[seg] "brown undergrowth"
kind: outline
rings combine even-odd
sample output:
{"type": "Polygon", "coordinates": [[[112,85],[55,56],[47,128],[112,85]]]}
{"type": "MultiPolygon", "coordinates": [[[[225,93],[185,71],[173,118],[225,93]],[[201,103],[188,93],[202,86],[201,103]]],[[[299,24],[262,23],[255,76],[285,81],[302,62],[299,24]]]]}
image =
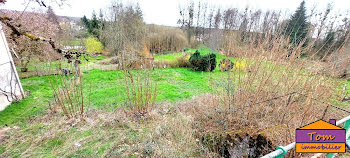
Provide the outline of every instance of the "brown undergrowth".
{"type": "Polygon", "coordinates": [[[41,118],[33,119],[28,126],[17,129],[12,128],[6,131],[8,136],[0,144],[5,150],[0,153],[0,157],[10,157],[17,156],[24,157],[43,156],[86,157],[128,157],[132,156],[141,157],[160,157],[166,155],[169,157],[198,157],[202,151],[194,136],[194,131],[191,125],[194,119],[181,113],[175,112],[166,106],[158,107],[149,112],[148,115],[140,119],[134,116],[131,111],[120,108],[113,112],[109,112],[89,110],[85,113],[86,117],[69,119],[61,116],[61,112],[57,113],[49,113],[41,118]]]}
{"type": "MultiPolygon", "coordinates": [[[[6,137],[0,143],[0,147],[4,147],[4,151],[0,153],[0,157],[10,157],[14,156],[27,157],[39,156],[88,157],[160,157],[164,156],[171,157],[219,157],[232,153],[243,156],[247,154],[263,155],[272,150],[278,145],[283,145],[293,141],[293,132],[302,119],[294,114],[303,110],[301,106],[293,108],[291,113],[285,113],[289,121],[282,122],[278,119],[272,119],[268,117],[260,117],[255,113],[254,119],[248,122],[246,118],[247,113],[239,110],[234,110],[234,106],[228,108],[222,100],[221,95],[210,93],[181,102],[156,104],[144,117],[136,117],[133,110],[128,110],[123,107],[117,108],[114,112],[98,111],[91,109],[87,109],[83,118],[72,118],[62,117],[62,109],[58,108],[50,110],[45,116],[32,119],[27,127],[12,127],[6,130],[6,137]]],[[[313,111],[309,111],[310,117],[319,118],[320,113],[313,111]]],[[[272,107],[279,102],[275,100],[264,104],[272,107]]],[[[294,102],[304,102],[301,96],[295,96],[294,102]]],[[[268,113],[274,115],[279,111],[268,113]]],[[[290,106],[297,106],[293,102],[290,106]]],[[[332,117],[329,112],[327,118],[332,117]]],[[[286,98],[282,99],[286,103],[286,98]]],[[[51,105],[54,107],[59,105],[51,105]]]]}

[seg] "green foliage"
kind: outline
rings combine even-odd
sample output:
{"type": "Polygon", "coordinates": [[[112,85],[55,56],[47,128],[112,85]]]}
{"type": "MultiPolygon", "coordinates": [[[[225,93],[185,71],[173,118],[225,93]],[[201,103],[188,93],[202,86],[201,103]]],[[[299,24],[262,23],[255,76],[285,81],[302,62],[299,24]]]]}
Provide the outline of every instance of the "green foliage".
{"type": "Polygon", "coordinates": [[[323,41],[321,45],[319,46],[321,49],[321,58],[326,57],[329,52],[333,52],[335,49],[335,38],[336,32],[335,32],[331,30],[329,32],[328,30],[326,37],[323,41]]]}
{"type": "Polygon", "coordinates": [[[102,23],[98,20],[96,15],[94,11],[92,17],[92,18],[90,22],[89,33],[90,33],[96,37],[99,37],[100,33],[99,31],[100,27],[100,23],[102,23]]]}
{"type": "Polygon", "coordinates": [[[190,64],[191,62],[192,68],[196,71],[213,71],[216,67],[216,55],[213,53],[212,53],[205,55],[200,55],[200,52],[198,50],[193,54],[192,54],[189,60],[190,64]]]}
{"type": "Polygon", "coordinates": [[[89,19],[84,15],[81,19],[81,21],[86,28],[89,28],[89,19]]]}
{"type": "MultiPolygon", "coordinates": [[[[308,27],[309,25],[307,21],[306,12],[305,1],[302,1],[300,5],[297,9],[295,13],[294,13],[286,26],[285,30],[284,35],[290,39],[290,44],[295,47],[302,43],[305,39],[307,37],[308,31],[308,27]]],[[[306,44],[307,43],[304,43],[304,47],[306,44]]]]}
{"type": "Polygon", "coordinates": [[[343,47],[346,42],[345,41],[347,37],[349,32],[341,29],[340,30],[334,31],[335,30],[330,30],[328,31],[326,36],[324,40],[322,41],[318,47],[319,50],[320,48],[320,53],[322,53],[320,57],[322,58],[327,56],[331,54],[333,52],[343,47]]]}
{"type": "Polygon", "coordinates": [[[335,40],[335,32],[333,31],[329,31],[327,34],[327,35],[324,41],[324,46],[325,48],[323,49],[329,49],[332,45],[335,40]]]}
{"type": "Polygon", "coordinates": [[[85,39],[85,43],[86,51],[89,53],[93,53],[98,52],[96,53],[101,53],[103,49],[103,47],[102,43],[98,41],[99,40],[93,37],[88,37],[90,38],[85,39]]]}
{"type": "Polygon", "coordinates": [[[100,30],[99,30],[102,26],[102,22],[98,19],[97,18],[95,11],[93,11],[92,18],[90,21],[84,14],[83,18],[81,18],[81,21],[85,27],[88,31],[88,33],[94,36],[95,37],[99,37],[100,35],[100,30]]]}

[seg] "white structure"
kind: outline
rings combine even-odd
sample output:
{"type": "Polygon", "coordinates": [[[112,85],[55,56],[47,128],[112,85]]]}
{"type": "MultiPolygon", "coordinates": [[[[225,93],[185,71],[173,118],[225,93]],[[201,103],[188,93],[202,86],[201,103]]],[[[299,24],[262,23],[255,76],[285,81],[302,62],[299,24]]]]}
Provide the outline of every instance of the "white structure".
{"type": "Polygon", "coordinates": [[[17,101],[23,98],[24,98],[24,94],[23,89],[18,76],[8,45],[4,32],[0,23],[0,111],[4,110],[7,106],[11,104],[12,101],[17,101]]]}

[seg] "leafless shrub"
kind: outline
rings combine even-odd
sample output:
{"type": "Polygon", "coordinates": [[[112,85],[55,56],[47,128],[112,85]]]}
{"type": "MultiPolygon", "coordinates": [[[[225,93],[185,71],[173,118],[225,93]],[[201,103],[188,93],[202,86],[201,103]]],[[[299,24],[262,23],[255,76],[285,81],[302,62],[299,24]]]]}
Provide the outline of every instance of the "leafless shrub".
{"type": "MultiPolygon", "coordinates": [[[[288,24],[286,21],[288,16],[283,17],[281,12],[269,12],[265,14],[258,10],[255,11],[248,8],[237,14],[238,21],[237,25],[232,25],[233,29],[229,29],[229,18],[224,16],[224,25],[227,30],[219,30],[223,33],[217,37],[223,40],[212,46],[215,49],[222,48],[224,54],[236,57],[235,66],[239,63],[245,63],[245,66],[235,67],[233,72],[228,72],[222,79],[221,83],[212,83],[219,87],[212,86],[218,91],[213,95],[211,100],[206,100],[204,106],[193,111],[196,121],[201,122],[198,126],[199,134],[214,133],[224,134],[239,129],[244,133],[255,134],[264,134],[276,144],[287,144],[294,141],[294,133],[295,129],[302,125],[306,124],[312,120],[316,120],[322,118],[322,113],[328,106],[324,104],[333,100],[339,100],[337,96],[339,92],[338,88],[341,82],[332,79],[326,76],[320,75],[315,76],[314,72],[303,69],[310,64],[309,60],[315,55],[319,54],[320,48],[315,47],[315,41],[321,41],[326,37],[326,33],[323,29],[319,39],[313,39],[311,38],[315,30],[309,28],[307,36],[311,39],[301,41],[297,46],[290,45],[289,38],[283,36],[284,28],[288,24]],[[303,60],[299,59],[306,54],[310,58],[303,60]]],[[[203,36],[208,38],[206,42],[210,43],[210,39],[215,30],[215,11],[211,13],[208,33],[203,36]]],[[[348,63],[338,64],[338,68],[325,70],[327,71],[342,70],[340,67],[347,67],[348,63]]],[[[344,50],[336,49],[330,53],[335,55],[344,50]]],[[[328,117],[338,118],[338,115],[329,114],[328,117]]]]}
{"type": "MultiPolygon", "coordinates": [[[[317,120],[323,118],[323,113],[327,106],[325,103],[337,98],[339,84],[342,83],[325,76],[314,76],[312,72],[304,72],[303,67],[304,63],[297,60],[290,60],[286,61],[278,56],[273,57],[265,56],[272,53],[260,53],[262,54],[253,56],[254,60],[248,59],[236,58],[236,63],[246,63],[245,68],[239,69],[235,68],[234,71],[228,72],[218,81],[211,81],[216,93],[212,94],[212,101],[204,101],[209,104],[198,111],[197,119],[203,123],[201,127],[200,133],[204,135],[208,133],[217,133],[225,135],[225,133],[238,131],[252,135],[257,135],[262,134],[272,141],[274,145],[287,144],[294,141],[295,129],[313,120],[317,120]],[[269,62],[265,59],[274,59],[274,62],[269,62]]],[[[327,118],[335,118],[339,119],[347,114],[338,115],[337,110],[333,110],[332,113],[327,113],[327,118]]],[[[258,53],[257,50],[251,49],[251,51],[258,53]]]]}
{"type": "MultiPolygon", "coordinates": [[[[197,131],[200,138],[209,136],[218,135],[211,140],[211,147],[215,147],[218,151],[224,148],[220,143],[236,138],[236,133],[243,137],[247,134],[253,137],[260,135],[264,136],[275,145],[288,144],[294,141],[295,129],[314,120],[334,118],[338,119],[348,114],[339,112],[339,110],[331,110],[326,117],[323,116],[324,110],[328,107],[325,103],[337,97],[338,90],[337,89],[339,83],[327,77],[319,76],[315,76],[311,73],[304,73],[296,61],[292,63],[278,62],[274,63],[266,62],[263,57],[254,60],[244,60],[246,64],[246,68],[239,69],[235,68],[234,71],[227,72],[218,80],[213,78],[210,82],[215,92],[186,105],[183,110],[193,116],[196,123],[194,127],[197,131]]],[[[243,60],[237,59],[237,63],[243,62],[243,60]]],[[[243,151],[247,153],[250,151],[243,151]]]]}
{"type": "Polygon", "coordinates": [[[187,40],[185,35],[180,29],[162,26],[153,25],[149,25],[151,26],[148,26],[148,31],[146,39],[147,43],[146,42],[147,47],[152,53],[156,53],[173,52],[177,52],[183,50],[188,44],[187,45],[187,40]]]}
{"type": "Polygon", "coordinates": [[[72,64],[72,67],[75,71],[71,74],[70,72],[66,73],[62,71],[64,70],[59,66],[57,69],[57,73],[59,74],[55,75],[52,79],[50,79],[51,88],[53,91],[55,99],[56,104],[61,108],[66,117],[70,119],[71,118],[83,117],[86,110],[86,105],[90,104],[90,101],[86,95],[86,92],[84,92],[84,83],[82,79],[82,74],[80,74],[79,65],[78,68],[72,64]]]}
{"type": "Polygon", "coordinates": [[[141,70],[134,72],[134,73],[129,70],[123,70],[124,74],[123,78],[127,96],[128,102],[129,105],[134,112],[136,116],[145,116],[154,106],[156,100],[157,94],[157,86],[155,82],[153,81],[151,72],[147,70],[141,70]]]}

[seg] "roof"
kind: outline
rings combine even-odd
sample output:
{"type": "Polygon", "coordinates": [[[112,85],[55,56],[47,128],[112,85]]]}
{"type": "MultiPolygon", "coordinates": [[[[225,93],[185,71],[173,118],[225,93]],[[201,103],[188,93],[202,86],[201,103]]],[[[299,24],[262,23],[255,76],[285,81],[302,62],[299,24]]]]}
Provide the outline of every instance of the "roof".
{"type": "Polygon", "coordinates": [[[301,129],[344,129],[334,125],[322,120],[319,120],[314,122],[299,128],[296,130],[301,129]]]}

